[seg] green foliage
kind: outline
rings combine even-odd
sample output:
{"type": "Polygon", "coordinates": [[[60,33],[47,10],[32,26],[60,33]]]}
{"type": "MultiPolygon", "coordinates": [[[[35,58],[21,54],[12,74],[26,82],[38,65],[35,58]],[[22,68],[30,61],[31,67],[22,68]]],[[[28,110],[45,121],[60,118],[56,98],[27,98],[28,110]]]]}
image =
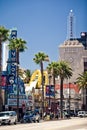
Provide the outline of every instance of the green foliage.
{"type": "Polygon", "coordinates": [[[50,62],[52,63],[48,64],[47,69],[49,74],[53,73],[53,74],[55,77],[58,76],[57,65],[58,67],[58,62],[50,62]]]}
{"type": "Polygon", "coordinates": [[[20,52],[26,51],[24,50],[27,49],[26,45],[26,41],[20,38],[15,38],[17,39],[10,39],[9,42],[10,40],[8,47],[9,45],[9,49],[12,50],[18,50],[20,52]]]}
{"type": "Polygon", "coordinates": [[[76,83],[78,84],[79,89],[83,88],[87,88],[87,71],[86,71],[81,74],[79,74],[79,78],[78,76],[76,83]]]}
{"type": "Polygon", "coordinates": [[[0,42],[3,42],[7,40],[9,36],[9,30],[4,27],[5,26],[0,26],[0,42]]]}
{"type": "Polygon", "coordinates": [[[52,72],[54,72],[52,73],[56,76],[60,76],[60,78],[65,79],[63,78],[67,78],[67,79],[71,77],[72,75],[72,69],[70,68],[68,63],[64,61],[60,61],[58,62],[51,62],[50,65],[49,63],[47,68],[49,73],[52,72]]]}
{"type": "Polygon", "coordinates": [[[35,54],[35,58],[33,58],[33,60],[36,64],[40,64],[42,60],[43,61],[47,61],[48,57],[48,55],[46,55],[46,54],[42,52],[37,52],[39,53],[35,54]]]}
{"type": "Polygon", "coordinates": [[[59,77],[63,79],[66,78],[67,79],[71,77],[72,75],[72,70],[68,63],[64,61],[60,61],[59,63],[58,61],[58,65],[57,67],[58,75],[61,76],[59,77]]]}

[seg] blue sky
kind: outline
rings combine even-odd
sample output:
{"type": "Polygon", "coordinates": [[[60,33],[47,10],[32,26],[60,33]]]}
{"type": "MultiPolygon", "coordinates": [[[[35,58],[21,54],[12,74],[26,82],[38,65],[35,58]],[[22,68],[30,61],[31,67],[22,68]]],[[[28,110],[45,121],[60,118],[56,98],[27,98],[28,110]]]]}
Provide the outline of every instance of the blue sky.
{"type": "MultiPolygon", "coordinates": [[[[27,41],[27,45],[28,49],[24,52],[20,54],[20,65],[22,68],[29,69],[33,71],[40,68],[39,65],[36,65],[33,60],[35,54],[41,51],[48,55],[50,59],[50,61],[57,61],[59,56],[59,52],[58,48],[60,44],[61,44],[66,40],[67,34],[67,18],[71,9],[72,9],[75,16],[75,35],[76,37],[80,37],[80,32],[85,31],[87,31],[87,0],[0,0],[0,25],[2,25],[9,29],[16,27],[18,32],[18,38],[21,38],[27,41]]],[[[47,64],[48,63],[44,63],[44,69],[46,68],[47,64]]]]}

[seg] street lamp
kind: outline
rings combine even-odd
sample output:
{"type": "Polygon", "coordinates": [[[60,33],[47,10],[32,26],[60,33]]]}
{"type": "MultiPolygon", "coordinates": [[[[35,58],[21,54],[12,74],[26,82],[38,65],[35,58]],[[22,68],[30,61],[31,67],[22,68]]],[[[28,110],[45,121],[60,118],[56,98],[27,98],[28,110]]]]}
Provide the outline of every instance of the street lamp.
{"type": "Polygon", "coordinates": [[[18,64],[17,66],[17,78],[16,76],[17,80],[17,112],[18,122],[19,120],[19,90],[18,77],[18,64]]]}

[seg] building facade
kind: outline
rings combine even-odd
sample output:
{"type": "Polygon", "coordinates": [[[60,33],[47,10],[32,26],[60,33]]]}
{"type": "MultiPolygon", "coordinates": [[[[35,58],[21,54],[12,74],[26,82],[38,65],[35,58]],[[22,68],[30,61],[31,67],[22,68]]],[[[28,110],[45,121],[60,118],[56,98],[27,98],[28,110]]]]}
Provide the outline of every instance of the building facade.
{"type": "Polygon", "coordinates": [[[84,51],[84,46],[81,44],[83,43],[81,43],[77,40],[68,40],[64,42],[59,48],[59,53],[60,55],[59,60],[63,60],[69,62],[70,65],[73,71],[73,74],[69,82],[73,83],[76,82],[76,79],[79,75],[80,74],[83,72],[84,72],[83,59],[84,61],[83,57],[84,51]]]}
{"type": "MultiPolygon", "coordinates": [[[[59,46],[59,60],[63,60],[69,63],[73,71],[73,75],[72,76],[69,80],[70,83],[75,83],[77,78],[79,77],[79,74],[81,74],[85,71],[87,71],[87,32],[82,32],[81,34],[81,38],[73,39],[71,39],[64,41],[64,43],[59,46]]],[[[81,97],[82,99],[82,103],[83,101],[84,100],[85,108],[86,110],[87,108],[87,97],[86,99],[87,95],[87,90],[85,90],[85,96],[83,99],[83,96],[81,92],[82,97],[81,97]]],[[[67,83],[67,81],[64,82],[67,83]]]]}

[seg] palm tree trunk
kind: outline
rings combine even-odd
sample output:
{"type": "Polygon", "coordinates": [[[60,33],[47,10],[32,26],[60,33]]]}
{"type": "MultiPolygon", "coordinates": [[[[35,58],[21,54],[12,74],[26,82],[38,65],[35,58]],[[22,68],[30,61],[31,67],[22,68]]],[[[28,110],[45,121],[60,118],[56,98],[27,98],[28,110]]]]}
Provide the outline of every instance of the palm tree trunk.
{"type": "Polygon", "coordinates": [[[53,71],[53,78],[54,90],[54,119],[55,117],[55,75],[53,71]]]}
{"type": "Polygon", "coordinates": [[[60,86],[60,117],[62,120],[63,116],[63,79],[61,77],[60,86]]]}
{"type": "Polygon", "coordinates": [[[87,87],[86,89],[86,112],[87,110],[87,87]]]}
{"type": "Polygon", "coordinates": [[[52,78],[50,74],[49,77],[49,109],[51,107],[50,100],[50,90],[51,82],[51,78],[52,78]]]}
{"type": "Polygon", "coordinates": [[[2,109],[2,104],[3,106],[2,99],[2,85],[1,83],[2,79],[1,81],[2,73],[2,44],[0,39],[0,112],[2,109]]]}
{"type": "Polygon", "coordinates": [[[54,104],[55,102],[55,75],[53,75],[53,79],[54,89],[54,104]]]}
{"type": "Polygon", "coordinates": [[[41,77],[42,81],[42,120],[44,117],[44,86],[43,73],[43,64],[42,60],[40,64],[41,66],[41,73],[42,79],[41,77]]]}

